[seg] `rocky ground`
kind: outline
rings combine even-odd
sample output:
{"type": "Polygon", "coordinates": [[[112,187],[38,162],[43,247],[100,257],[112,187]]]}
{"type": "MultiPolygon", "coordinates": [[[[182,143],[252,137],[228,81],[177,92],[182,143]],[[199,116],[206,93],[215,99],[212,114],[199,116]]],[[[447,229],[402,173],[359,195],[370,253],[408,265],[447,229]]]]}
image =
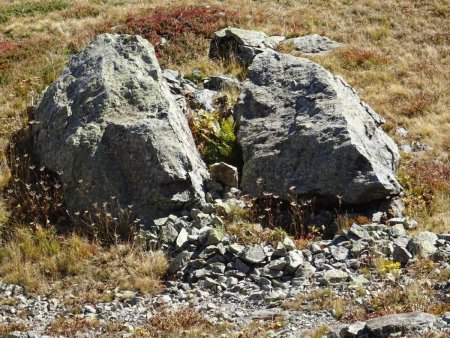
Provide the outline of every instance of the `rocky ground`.
{"type": "Polygon", "coordinates": [[[75,318],[97,322],[95,326],[80,330],[80,336],[90,337],[108,334],[108,324],[119,323],[121,335],[129,336],[146,326],[149,320],[165,311],[177,312],[185,308],[193,308],[211,323],[231,325],[235,333],[256,321],[272,323],[266,334],[270,336],[299,337],[325,324],[329,337],[378,336],[398,333],[422,336],[431,332],[446,334],[450,333],[450,317],[448,312],[441,316],[416,312],[383,317],[379,315],[403,305],[405,309],[431,309],[440,303],[443,307],[450,302],[450,235],[422,232],[413,236],[406,234],[407,219],[399,218],[389,219],[386,224],[374,223],[362,225],[353,224],[350,229],[330,240],[313,241],[305,249],[298,249],[289,236],[275,244],[239,244],[239,237],[225,235],[221,226],[222,219],[212,211],[237,204],[239,200],[231,198],[227,200],[217,200],[202,211],[194,209],[189,216],[180,217],[172,216],[156,220],[151,230],[141,230],[139,244],[151,248],[162,247],[174,257],[169,269],[174,280],[166,282],[166,289],[155,297],[147,297],[132,291],[116,291],[112,300],[98,303],[80,303],[76,312],[57,299],[26,294],[20,286],[2,284],[1,321],[34,329],[26,332],[11,332],[9,337],[32,337],[44,335],[57,318],[75,318]],[[431,263],[422,276],[417,272],[423,262],[431,263]],[[410,297],[407,289],[416,289],[418,293],[410,297]],[[394,294],[403,292],[399,299],[390,299],[394,294]]]}

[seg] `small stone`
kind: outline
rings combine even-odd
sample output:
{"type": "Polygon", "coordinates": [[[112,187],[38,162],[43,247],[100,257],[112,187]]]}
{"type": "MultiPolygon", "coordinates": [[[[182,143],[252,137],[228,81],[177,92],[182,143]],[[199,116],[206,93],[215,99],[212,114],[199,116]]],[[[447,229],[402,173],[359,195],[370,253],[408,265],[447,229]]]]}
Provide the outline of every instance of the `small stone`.
{"type": "Polygon", "coordinates": [[[395,245],[397,246],[394,246],[393,256],[393,260],[402,264],[403,265],[405,265],[412,257],[411,253],[404,247],[395,245]]]}
{"type": "Polygon", "coordinates": [[[407,248],[412,254],[417,255],[422,258],[427,258],[433,254],[438,250],[435,245],[437,240],[437,235],[431,232],[426,231],[420,233],[411,239],[408,244],[407,248]]]}
{"type": "Polygon", "coordinates": [[[236,255],[238,255],[243,251],[245,247],[239,244],[232,244],[228,246],[228,250],[232,253],[236,255]]]}
{"type": "Polygon", "coordinates": [[[167,217],[156,219],[153,221],[154,225],[159,227],[165,225],[168,220],[168,218],[167,217]]]}
{"type": "Polygon", "coordinates": [[[224,75],[215,75],[205,79],[204,84],[204,88],[210,89],[211,90],[220,91],[226,89],[238,89],[240,88],[240,84],[238,80],[236,78],[224,75]]]}
{"type": "Polygon", "coordinates": [[[365,329],[366,323],[361,321],[360,321],[353,323],[348,326],[345,331],[346,331],[346,337],[360,337],[365,329]]]}
{"type": "Polygon", "coordinates": [[[365,239],[370,238],[370,236],[368,232],[361,226],[355,223],[354,223],[348,232],[348,234],[353,236],[357,238],[355,239],[365,239]]]}
{"type": "Polygon", "coordinates": [[[421,312],[413,312],[409,313],[404,313],[388,315],[373,319],[371,319],[366,322],[366,326],[371,335],[378,337],[386,337],[391,335],[391,334],[400,332],[401,334],[418,329],[428,327],[436,321],[436,317],[430,314],[421,312]]]}
{"type": "Polygon", "coordinates": [[[162,243],[166,243],[170,244],[174,242],[178,236],[178,233],[174,226],[170,223],[167,223],[167,225],[163,225],[159,233],[159,238],[161,242],[162,243]]]}
{"type": "Polygon", "coordinates": [[[172,261],[169,266],[168,271],[169,269],[169,273],[173,274],[182,269],[186,266],[189,261],[191,257],[191,253],[187,251],[182,251],[184,252],[179,253],[172,261]]]}
{"type": "Polygon", "coordinates": [[[323,274],[323,283],[327,285],[330,284],[338,283],[347,281],[348,277],[349,277],[348,273],[345,272],[340,270],[334,269],[329,269],[331,270],[326,270],[323,274]]]}
{"type": "Polygon", "coordinates": [[[312,265],[308,262],[304,262],[304,264],[297,269],[295,273],[296,278],[297,277],[300,277],[309,278],[313,276],[317,269],[312,265]]]}
{"type": "Polygon", "coordinates": [[[211,178],[227,186],[236,187],[238,186],[238,173],[237,168],[228,164],[223,162],[215,163],[210,167],[211,178]]]}
{"type": "Polygon", "coordinates": [[[163,295],[157,299],[157,304],[167,304],[172,302],[172,300],[170,296],[168,295],[163,295]]]}
{"type": "Polygon", "coordinates": [[[335,260],[340,261],[344,260],[347,258],[349,251],[348,249],[342,246],[331,246],[330,248],[330,252],[335,260]]]}
{"type": "Polygon", "coordinates": [[[397,225],[393,225],[389,230],[391,236],[394,237],[401,237],[406,236],[406,232],[404,228],[403,224],[395,224],[397,225]]]}
{"type": "Polygon", "coordinates": [[[176,240],[176,247],[179,251],[179,249],[183,249],[188,243],[188,234],[187,232],[183,227],[180,231],[176,240]]]}
{"type": "Polygon", "coordinates": [[[266,268],[273,270],[279,271],[283,270],[286,265],[286,261],[284,258],[280,258],[275,260],[274,260],[270,262],[266,265],[266,268]]]}
{"type": "Polygon", "coordinates": [[[372,215],[372,222],[375,223],[382,223],[383,219],[385,219],[386,216],[384,212],[380,211],[376,212],[372,215]]]}
{"type": "Polygon", "coordinates": [[[241,260],[239,259],[237,259],[234,264],[234,268],[240,272],[246,274],[250,271],[250,267],[241,260]]]}
{"type": "Polygon", "coordinates": [[[388,225],[392,225],[401,224],[403,225],[406,221],[407,220],[403,217],[396,217],[389,219],[387,222],[388,225]]]}
{"type": "Polygon", "coordinates": [[[401,127],[400,127],[395,130],[395,135],[398,136],[403,137],[401,138],[406,138],[408,136],[408,132],[405,128],[401,127]]]}
{"type": "Polygon", "coordinates": [[[264,45],[272,49],[276,49],[280,43],[286,39],[284,36],[269,36],[271,37],[267,37],[264,41],[264,45]]]}
{"type": "Polygon", "coordinates": [[[450,312],[446,312],[446,314],[445,312],[442,318],[443,321],[449,325],[450,325],[450,312]]]}
{"type": "Polygon", "coordinates": [[[296,246],[292,239],[288,237],[285,237],[282,244],[283,244],[287,251],[290,251],[296,249],[296,246]]]}
{"type": "Polygon", "coordinates": [[[221,231],[217,229],[212,229],[209,233],[207,240],[205,244],[206,246],[219,244],[222,240],[224,236],[224,233],[221,231]]]}
{"type": "Polygon", "coordinates": [[[264,250],[261,245],[255,245],[249,247],[245,249],[244,250],[242,254],[242,259],[249,263],[254,264],[260,263],[264,261],[266,258],[266,254],[264,250]]]}
{"type": "Polygon", "coordinates": [[[205,278],[205,282],[204,284],[205,288],[210,289],[214,288],[220,285],[219,284],[219,283],[214,280],[214,279],[207,277],[205,278]]]}
{"type": "Polygon", "coordinates": [[[293,250],[289,252],[285,259],[286,261],[286,265],[285,270],[289,273],[293,273],[302,263],[303,265],[303,257],[302,253],[298,250],[293,250]]]}
{"type": "Polygon", "coordinates": [[[311,34],[309,35],[287,39],[282,42],[284,44],[292,45],[294,49],[303,53],[317,54],[320,53],[327,52],[334,48],[342,46],[342,44],[338,42],[332,40],[327,37],[316,34],[311,34]]]}
{"type": "Polygon", "coordinates": [[[96,308],[92,306],[87,304],[88,305],[84,305],[84,308],[85,312],[90,313],[95,313],[93,314],[97,313],[97,312],[96,308]]]}
{"type": "Polygon", "coordinates": [[[418,227],[418,223],[417,221],[413,219],[408,217],[406,220],[406,224],[405,225],[406,229],[411,230],[413,230],[417,228],[418,227]]]}
{"type": "Polygon", "coordinates": [[[274,256],[279,257],[284,257],[287,253],[287,251],[283,243],[279,242],[278,241],[275,251],[273,253],[274,256]]]}

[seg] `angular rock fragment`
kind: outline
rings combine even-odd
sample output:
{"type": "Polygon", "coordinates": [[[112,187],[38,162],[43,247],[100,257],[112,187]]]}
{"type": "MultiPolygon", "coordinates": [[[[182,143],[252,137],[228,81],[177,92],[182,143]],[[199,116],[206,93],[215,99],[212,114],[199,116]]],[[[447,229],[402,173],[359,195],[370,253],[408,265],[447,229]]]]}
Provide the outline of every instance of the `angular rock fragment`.
{"type": "Polygon", "coordinates": [[[211,178],[225,185],[233,187],[238,187],[238,173],[237,168],[228,164],[223,162],[218,162],[220,163],[215,163],[210,166],[210,172],[211,178]]]}
{"type": "Polygon", "coordinates": [[[437,249],[435,245],[437,240],[437,235],[431,232],[426,231],[420,233],[414,237],[410,240],[407,246],[408,250],[414,255],[416,255],[420,257],[425,258],[429,257],[437,251],[437,249]]]}
{"type": "Polygon", "coordinates": [[[242,259],[248,263],[255,264],[260,263],[266,259],[266,254],[262,246],[260,245],[253,245],[255,246],[250,246],[245,249],[242,253],[242,259]]]}
{"type": "Polygon", "coordinates": [[[236,59],[245,65],[249,65],[257,54],[265,50],[264,41],[268,38],[266,34],[260,31],[245,30],[236,28],[229,27],[217,32],[215,32],[210,44],[209,57],[213,59],[236,59]]]}

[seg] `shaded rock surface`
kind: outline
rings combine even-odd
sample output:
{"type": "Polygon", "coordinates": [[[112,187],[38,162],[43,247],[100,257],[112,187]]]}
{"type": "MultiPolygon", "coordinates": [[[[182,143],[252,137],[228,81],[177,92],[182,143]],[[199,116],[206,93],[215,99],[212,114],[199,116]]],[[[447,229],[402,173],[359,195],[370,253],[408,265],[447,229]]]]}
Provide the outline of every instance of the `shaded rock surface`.
{"type": "Polygon", "coordinates": [[[256,182],[260,177],[265,191],[285,195],[291,186],[295,186],[297,194],[319,196],[332,199],[341,196],[343,203],[359,204],[388,197],[400,193],[401,188],[394,175],[399,157],[397,146],[383,131],[379,126],[385,121],[367,105],[361,101],[352,88],[341,79],[334,76],[319,65],[305,59],[272,52],[265,52],[256,56],[249,68],[249,78],[244,84],[239,101],[235,107],[235,114],[238,125],[238,139],[243,151],[243,161],[242,186],[244,193],[257,194],[258,188],[256,182]]]}
{"type": "Polygon", "coordinates": [[[185,117],[172,96],[164,79],[152,46],[143,37],[105,34],[98,37],[80,53],[71,58],[70,63],[59,78],[49,87],[36,111],[36,124],[34,130],[34,150],[40,163],[54,171],[62,171],[65,203],[71,212],[91,209],[93,203],[102,203],[115,196],[121,205],[133,204],[135,213],[147,223],[156,217],[181,210],[203,202],[204,194],[202,189],[203,181],[208,175],[206,168],[196,148],[185,117]]]}

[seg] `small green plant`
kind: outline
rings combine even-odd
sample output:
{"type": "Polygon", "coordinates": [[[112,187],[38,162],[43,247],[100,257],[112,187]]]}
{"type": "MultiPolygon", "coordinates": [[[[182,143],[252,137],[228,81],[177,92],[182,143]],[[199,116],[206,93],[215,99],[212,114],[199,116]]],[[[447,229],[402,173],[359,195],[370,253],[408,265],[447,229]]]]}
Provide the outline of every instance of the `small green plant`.
{"type": "Polygon", "coordinates": [[[223,161],[229,163],[236,163],[234,159],[237,145],[234,123],[233,119],[230,117],[222,117],[219,112],[207,113],[201,110],[199,112],[191,114],[189,120],[191,129],[197,146],[202,156],[207,164],[223,161]]]}

